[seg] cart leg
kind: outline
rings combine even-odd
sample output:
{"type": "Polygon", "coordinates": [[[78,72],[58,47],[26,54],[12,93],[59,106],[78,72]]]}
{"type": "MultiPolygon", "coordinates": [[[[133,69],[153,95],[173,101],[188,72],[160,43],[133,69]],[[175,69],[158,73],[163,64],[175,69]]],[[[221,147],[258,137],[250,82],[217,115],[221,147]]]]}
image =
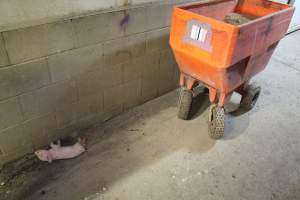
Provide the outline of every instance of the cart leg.
{"type": "Polygon", "coordinates": [[[189,90],[192,90],[194,86],[197,81],[195,79],[188,77],[181,73],[180,76],[180,86],[183,87],[184,87],[189,90]]]}
{"type": "Polygon", "coordinates": [[[232,95],[232,93],[229,94],[221,93],[218,101],[218,106],[220,107],[224,107],[224,105],[228,102],[232,95]]]}
{"type": "Polygon", "coordinates": [[[211,87],[208,87],[209,91],[209,98],[211,103],[217,103],[217,90],[211,87]]]}
{"type": "Polygon", "coordinates": [[[249,85],[249,81],[246,82],[237,88],[235,91],[242,95],[244,94],[246,89],[249,85]]]}

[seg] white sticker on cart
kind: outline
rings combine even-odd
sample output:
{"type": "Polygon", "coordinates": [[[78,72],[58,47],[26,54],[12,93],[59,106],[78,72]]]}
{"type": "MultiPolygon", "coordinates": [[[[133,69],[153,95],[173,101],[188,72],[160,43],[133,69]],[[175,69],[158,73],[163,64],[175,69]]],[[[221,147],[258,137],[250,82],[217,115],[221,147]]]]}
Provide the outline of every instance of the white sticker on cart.
{"type": "Polygon", "coordinates": [[[198,40],[198,38],[201,27],[196,25],[193,25],[191,31],[191,36],[190,34],[191,39],[196,40],[198,40]]]}
{"type": "Polygon", "coordinates": [[[212,47],[211,43],[212,39],[212,34],[211,25],[207,23],[203,23],[197,20],[192,19],[187,22],[187,28],[186,33],[183,38],[183,41],[190,44],[194,45],[203,49],[209,52],[212,52],[212,47]]]}
{"type": "Polygon", "coordinates": [[[202,28],[201,28],[198,39],[199,41],[204,42],[206,38],[207,32],[207,30],[202,28]]]}
{"type": "Polygon", "coordinates": [[[204,42],[207,34],[207,30],[206,30],[203,28],[199,26],[195,25],[193,25],[191,30],[191,34],[190,35],[191,39],[196,40],[202,42],[204,42]]]}

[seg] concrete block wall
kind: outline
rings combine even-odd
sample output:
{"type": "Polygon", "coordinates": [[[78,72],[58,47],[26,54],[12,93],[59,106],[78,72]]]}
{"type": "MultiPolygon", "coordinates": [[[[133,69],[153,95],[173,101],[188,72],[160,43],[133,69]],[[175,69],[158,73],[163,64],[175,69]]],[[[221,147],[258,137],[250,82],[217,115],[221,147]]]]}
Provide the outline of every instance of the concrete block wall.
{"type": "Polygon", "coordinates": [[[105,13],[108,9],[113,10],[118,10],[130,7],[137,7],[142,6],[146,4],[153,4],[178,3],[188,1],[186,0],[45,0],[41,1],[37,0],[28,0],[24,1],[20,0],[0,0],[0,32],[42,24],[48,23],[55,22],[62,19],[71,19],[90,14],[104,11],[105,13]]]}
{"type": "Polygon", "coordinates": [[[75,130],[82,130],[109,119],[131,108],[161,95],[177,87],[178,79],[178,72],[176,64],[168,44],[168,39],[171,8],[174,2],[162,4],[149,4],[136,7],[128,7],[123,9],[95,14],[62,21],[0,32],[0,165],[19,157],[49,143],[54,140],[72,133],[75,130]]]}

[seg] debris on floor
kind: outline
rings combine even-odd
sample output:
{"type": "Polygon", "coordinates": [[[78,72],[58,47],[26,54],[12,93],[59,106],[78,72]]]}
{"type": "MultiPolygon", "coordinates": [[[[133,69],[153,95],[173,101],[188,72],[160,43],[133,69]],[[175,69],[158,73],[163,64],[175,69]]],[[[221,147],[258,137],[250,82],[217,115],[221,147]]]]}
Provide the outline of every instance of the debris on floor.
{"type": "Polygon", "coordinates": [[[225,17],[224,22],[234,25],[239,25],[244,24],[256,18],[254,16],[244,15],[246,14],[241,14],[233,12],[228,14],[225,17]]]}
{"type": "Polygon", "coordinates": [[[50,146],[51,148],[47,150],[39,150],[35,151],[35,155],[42,161],[46,161],[50,163],[55,160],[62,159],[69,159],[74,158],[80,155],[85,152],[86,148],[86,139],[80,138],[78,138],[78,140],[75,144],[67,146],[62,146],[61,144],[61,140],[57,141],[57,144],[51,143],[50,146]]]}
{"type": "Polygon", "coordinates": [[[2,167],[0,171],[0,185],[2,186],[6,185],[7,182],[15,177],[16,177],[25,172],[38,169],[41,165],[39,161],[35,156],[34,154],[28,154],[22,158],[13,162],[7,164],[2,167]]]}
{"type": "Polygon", "coordinates": [[[26,179],[26,178],[30,172],[34,171],[38,171],[45,166],[44,163],[40,162],[37,157],[33,154],[29,154],[24,156],[24,157],[13,162],[8,163],[1,168],[0,171],[0,199],[7,199],[7,195],[11,195],[9,194],[12,193],[15,188],[21,187],[26,179]]]}
{"type": "MultiPolygon", "coordinates": [[[[0,167],[0,199],[19,199],[19,193],[23,193],[20,191],[26,191],[28,182],[33,181],[32,179],[42,180],[46,181],[47,180],[35,175],[40,171],[47,170],[50,166],[46,163],[40,161],[36,154],[28,154],[21,158],[6,164],[0,167]]],[[[61,139],[55,143],[51,143],[50,147],[58,148],[64,148],[59,150],[59,156],[60,153],[70,155],[69,153],[78,153],[83,147],[85,152],[87,140],[86,138],[81,139],[69,136],[61,139]]],[[[47,191],[41,190],[41,194],[45,195],[47,191]]],[[[51,166],[55,172],[56,167],[61,168],[58,166],[51,166]]],[[[40,176],[48,176],[47,174],[43,174],[40,176]]],[[[50,177],[53,175],[49,175],[50,177]]],[[[44,148],[47,149],[47,147],[44,148]]]]}

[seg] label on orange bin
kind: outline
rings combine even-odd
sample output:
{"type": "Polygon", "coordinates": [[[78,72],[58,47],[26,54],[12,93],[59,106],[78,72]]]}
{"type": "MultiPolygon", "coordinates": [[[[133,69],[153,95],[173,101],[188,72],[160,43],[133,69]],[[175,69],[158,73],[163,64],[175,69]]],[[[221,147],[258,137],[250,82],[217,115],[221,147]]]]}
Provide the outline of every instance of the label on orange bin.
{"type": "Polygon", "coordinates": [[[190,20],[187,24],[187,29],[186,34],[183,39],[185,43],[186,42],[189,43],[207,51],[210,52],[212,51],[211,40],[211,36],[212,34],[210,25],[205,23],[202,23],[196,20],[190,20]]]}

